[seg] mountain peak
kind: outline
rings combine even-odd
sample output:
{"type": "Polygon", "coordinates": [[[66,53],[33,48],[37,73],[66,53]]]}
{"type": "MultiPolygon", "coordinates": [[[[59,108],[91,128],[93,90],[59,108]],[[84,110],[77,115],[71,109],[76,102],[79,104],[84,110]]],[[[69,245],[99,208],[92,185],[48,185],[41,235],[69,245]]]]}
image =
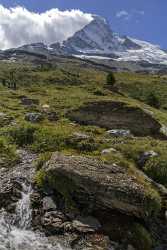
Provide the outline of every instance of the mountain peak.
{"type": "Polygon", "coordinates": [[[93,15],[93,20],[82,29],[74,34],[74,36],[68,39],[64,44],[65,46],[70,48],[79,52],[91,53],[92,52],[104,53],[106,49],[106,51],[111,50],[112,46],[114,50],[115,43],[113,33],[111,29],[109,24],[104,18],[97,15],[93,15]]]}
{"type": "Polygon", "coordinates": [[[107,24],[107,23],[106,19],[101,16],[97,15],[92,15],[93,20],[91,22],[95,21],[101,23],[107,24]]]}

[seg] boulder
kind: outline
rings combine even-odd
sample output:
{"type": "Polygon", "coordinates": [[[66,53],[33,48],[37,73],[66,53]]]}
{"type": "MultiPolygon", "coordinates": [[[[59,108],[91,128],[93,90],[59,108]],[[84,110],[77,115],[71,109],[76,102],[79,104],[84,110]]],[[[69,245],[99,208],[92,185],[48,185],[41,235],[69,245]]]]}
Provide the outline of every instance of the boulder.
{"type": "Polygon", "coordinates": [[[113,148],[110,148],[102,150],[101,154],[103,155],[104,154],[108,154],[113,152],[117,152],[117,150],[113,148]]]}
{"type": "Polygon", "coordinates": [[[162,136],[160,131],[161,125],[154,117],[138,107],[128,105],[127,103],[115,101],[98,101],[94,102],[88,103],[81,107],[68,113],[67,116],[72,120],[79,123],[85,125],[93,125],[108,129],[109,130],[111,129],[130,130],[133,135],[138,136],[162,136]]]}
{"type": "Polygon", "coordinates": [[[66,222],[66,218],[64,214],[62,212],[56,211],[49,211],[51,212],[46,212],[42,218],[42,225],[44,229],[48,236],[49,235],[53,235],[57,233],[62,233],[66,224],[63,224],[66,222]]]}
{"type": "Polygon", "coordinates": [[[72,135],[75,139],[79,141],[82,140],[86,140],[90,138],[90,136],[88,135],[83,133],[75,132],[76,133],[72,133],[74,134],[72,135]]]}
{"type": "Polygon", "coordinates": [[[108,134],[115,137],[130,137],[131,135],[131,134],[130,130],[115,129],[111,130],[108,130],[107,133],[108,134]]]}
{"type": "Polygon", "coordinates": [[[51,158],[42,169],[46,174],[44,182],[63,196],[68,203],[77,207],[81,210],[87,211],[87,213],[93,213],[94,210],[116,210],[126,214],[144,219],[152,213],[156,213],[160,205],[160,199],[156,191],[151,189],[148,182],[143,175],[138,173],[138,179],[133,175],[128,173],[127,169],[114,164],[109,165],[97,160],[89,158],[76,156],[68,156],[58,153],[54,153],[51,158]],[[141,178],[143,182],[140,182],[141,178]]]}
{"type": "Polygon", "coordinates": [[[51,112],[47,112],[47,117],[49,121],[54,122],[59,120],[59,116],[58,116],[57,112],[49,111],[51,112]]]}
{"type": "Polygon", "coordinates": [[[43,210],[46,211],[53,211],[57,209],[57,207],[53,199],[52,198],[52,197],[47,196],[43,198],[43,210]]]}
{"type": "Polygon", "coordinates": [[[27,113],[25,117],[25,120],[30,122],[35,123],[42,121],[44,118],[42,114],[40,113],[27,113]]]}
{"type": "Polygon", "coordinates": [[[22,187],[20,183],[15,180],[10,179],[6,182],[3,182],[2,180],[0,187],[0,209],[5,208],[6,211],[13,212],[15,211],[16,204],[21,197],[21,195],[22,187]]]}
{"type": "Polygon", "coordinates": [[[78,216],[73,222],[73,228],[82,233],[94,232],[101,228],[101,226],[98,220],[95,218],[91,216],[85,217],[78,216]]]}
{"type": "Polygon", "coordinates": [[[146,161],[150,159],[151,158],[157,157],[158,155],[158,153],[157,153],[152,150],[150,151],[145,152],[142,154],[141,155],[138,162],[139,166],[141,166],[141,167],[145,165],[146,161]]]}
{"type": "Polygon", "coordinates": [[[39,105],[39,100],[37,99],[28,98],[27,96],[22,96],[20,97],[21,101],[21,104],[27,106],[32,106],[39,105]]]}

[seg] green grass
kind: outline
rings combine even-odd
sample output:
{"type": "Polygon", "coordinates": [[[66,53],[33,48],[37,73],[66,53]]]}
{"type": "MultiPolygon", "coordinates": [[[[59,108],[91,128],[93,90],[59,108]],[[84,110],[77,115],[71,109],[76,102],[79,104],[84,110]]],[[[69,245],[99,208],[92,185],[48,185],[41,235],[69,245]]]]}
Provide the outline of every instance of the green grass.
{"type": "MultiPolygon", "coordinates": [[[[153,216],[157,214],[161,208],[161,198],[159,192],[147,181],[143,175],[137,168],[144,172],[151,178],[157,182],[164,184],[167,188],[167,158],[166,154],[167,144],[167,140],[154,139],[150,137],[126,138],[113,138],[106,133],[106,129],[95,126],[86,126],[77,124],[69,120],[67,117],[68,112],[76,109],[89,102],[100,101],[116,101],[125,103],[127,106],[138,107],[151,115],[162,125],[167,126],[167,80],[165,76],[161,77],[154,75],[146,75],[131,73],[115,73],[116,81],[116,88],[120,93],[109,90],[106,84],[107,73],[87,67],[76,59],[69,59],[68,63],[63,59],[58,63],[49,69],[41,69],[27,64],[23,65],[15,64],[0,63],[0,112],[4,112],[9,118],[6,124],[0,119],[0,167],[13,167],[19,160],[17,153],[17,148],[25,148],[34,152],[40,156],[35,163],[37,173],[34,180],[41,189],[45,184],[46,174],[42,167],[51,157],[53,152],[58,151],[68,155],[80,155],[97,159],[105,163],[112,164],[116,164],[126,170],[128,175],[144,187],[144,205],[147,215],[153,216]],[[17,84],[17,89],[13,90],[1,85],[1,79],[6,72],[10,71],[13,67],[18,69],[17,84]],[[25,115],[29,112],[41,112],[45,119],[39,123],[35,124],[25,121],[25,115]],[[155,92],[160,101],[160,110],[147,105],[147,97],[150,92],[155,92]],[[144,152],[154,150],[158,155],[157,157],[150,159],[141,167],[138,163],[141,156],[144,152]],[[27,107],[21,104],[21,96],[25,96],[39,100],[39,105],[27,107]],[[58,120],[52,122],[48,120],[48,112],[53,112],[57,114],[58,120]],[[75,135],[76,132],[88,135],[86,139],[78,139],[75,135]],[[112,148],[116,150],[106,154],[102,154],[102,150],[112,148]],[[48,104],[48,110],[44,110],[43,105],[48,104]]],[[[128,231],[128,237],[131,237],[132,243],[138,249],[142,244],[142,249],[150,250],[152,243],[149,233],[140,224],[136,224],[133,228],[130,236],[128,231]]],[[[71,200],[67,191],[74,187],[65,180],[60,181],[58,175],[54,184],[52,178],[49,179],[51,183],[61,190],[61,194],[65,197],[67,206],[75,210],[75,204],[71,204],[71,200]]],[[[137,126],[137,122],[133,126],[137,126]]]]}
{"type": "Polygon", "coordinates": [[[1,96],[0,103],[0,111],[5,113],[14,120],[15,124],[6,126],[0,128],[0,135],[6,135],[11,146],[15,147],[26,147],[38,153],[61,151],[70,154],[76,154],[94,157],[110,163],[115,163],[125,168],[130,169],[138,167],[137,165],[138,159],[141,153],[149,150],[154,150],[160,154],[157,159],[158,163],[147,162],[143,169],[149,176],[158,181],[166,183],[166,166],[164,162],[165,149],[167,145],[166,141],[162,141],[150,138],[122,139],[108,138],[110,141],[106,141],[106,130],[95,126],[83,126],[73,123],[66,118],[66,114],[70,111],[80,107],[86,103],[103,100],[124,102],[128,106],[138,107],[149,112],[162,124],[167,126],[167,114],[164,107],[167,103],[167,90],[166,79],[158,76],[152,76],[129,73],[116,73],[116,85],[123,94],[121,95],[108,89],[106,85],[106,73],[95,69],[82,67],[79,62],[74,60],[67,64],[64,62],[47,70],[42,70],[31,65],[8,64],[0,63],[0,79],[4,72],[10,70],[13,66],[19,70],[18,75],[17,90],[12,90],[0,85],[0,92],[1,96]],[[158,110],[150,106],[145,103],[145,98],[150,90],[156,91],[159,96],[162,109],[158,110]],[[25,121],[25,116],[27,112],[42,112],[45,118],[40,124],[32,124],[25,121]],[[21,96],[25,96],[39,100],[39,104],[34,107],[27,107],[21,104],[21,96]],[[57,122],[49,122],[47,118],[47,112],[43,110],[42,106],[46,104],[49,105],[49,111],[57,112],[59,119],[57,122]],[[90,139],[77,141],[73,137],[73,132],[79,132],[89,134],[90,139]],[[101,151],[106,148],[114,147],[118,152],[112,152],[107,155],[102,155],[101,151]],[[163,170],[158,172],[164,176],[157,176],[152,169],[156,169],[158,165],[163,170]]]}

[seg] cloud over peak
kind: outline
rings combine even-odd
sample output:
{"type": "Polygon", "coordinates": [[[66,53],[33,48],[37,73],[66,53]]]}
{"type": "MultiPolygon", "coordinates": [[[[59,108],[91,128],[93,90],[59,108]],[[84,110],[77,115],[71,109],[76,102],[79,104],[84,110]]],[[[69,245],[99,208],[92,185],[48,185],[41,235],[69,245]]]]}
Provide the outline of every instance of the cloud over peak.
{"type": "Polygon", "coordinates": [[[146,13],[142,10],[138,10],[132,9],[134,10],[125,11],[127,10],[121,10],[116,13],[116,17],[120,19],[120,18],[124,20],[129,20],[133,18],[139,18],[137,17],[142,16],[146,13]]]}
{"type": "Polygon", "coordinates": [[[14,8],[6,8],[0,5],[0,49],[5,49],[13,47],[17,47],[29,43],[38,42],[42,42],[48,44],[56,42],[61,42],[71,36],[86,25],[93,19],[91,14],[85,13],[79,10],[73,10],[61,11],[58,9],[52,9],[48,11],[41,13],[35,13],[28,10],[24,8],[19,6],[14,8]]]}

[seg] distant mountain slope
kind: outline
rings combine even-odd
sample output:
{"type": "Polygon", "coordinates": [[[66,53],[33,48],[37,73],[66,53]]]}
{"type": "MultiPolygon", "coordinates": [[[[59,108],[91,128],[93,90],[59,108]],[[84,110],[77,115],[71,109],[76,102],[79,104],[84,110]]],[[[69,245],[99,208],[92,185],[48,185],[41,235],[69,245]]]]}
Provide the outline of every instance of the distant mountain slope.
{"type": "Polygon", "coordinates": [[[120,61],[145,61],[149,63],[167,64],[167,54],[165,51],[161,50],[159,46],[153,44],[128,37],[122,37],[112,31],[109,25],[106,20],[98,16],[94,16],[94,20],[92,21],[86,26],[81,30],[75,33],[73,37],[69,38],[68,40],[64,42],[64,47],[70,49],[72,53],[81,54],[86,56],[99,55],[104,56],[120,61]]]}
{"type": "Polygon", "coordinates": [[[56,42],[56,43],[50,45],[46,45],[40,42],[39,43],[27,44],[15,49],[11,49],[4,51],[0,51],[0,59],[11,60],[26,59],[28,59],[28,56],[43,56],[43,58],[48,59],[57,56],[74,56],[79,58],[93,60],[98,61],[112,67],[114,62],[119,70],[119,65],[124,65],[120,68],[126,68],[125,62],[127,63],[129,69],[129,64],[133,65],[136,64],[140,71],[145,70],[151,71],[155,69],[158,70],[167,70],[167,52],[163,50],[158,46],[152,44],[148,42],[142,41],[125,36],[121,36],[113,32],[108,22],[103,18],[94,14],[93,20],[82,29],[77,32],[61,44],[56,42]],[[23,54],[27,55],[24,57],[23,54]]]}
{"type": "Polygon", "coordinates": [[[90,53],[99,54],[107,54],[126,51],[128,49],[136,49],[136,50],[141,48],[141,46],[137,44],[128,38],[126,37],[121,37],[116,34],[111,30],[110,26],[107,22],[106,20],[101,17],[95,15],[93,20],[81,30],[75,33],[73,37],[69,38],[68,40],[64,42],[64,46],[68,48],[71,48],[76,51],[81,53],[85,53],[92,54],[90,53]]]}

